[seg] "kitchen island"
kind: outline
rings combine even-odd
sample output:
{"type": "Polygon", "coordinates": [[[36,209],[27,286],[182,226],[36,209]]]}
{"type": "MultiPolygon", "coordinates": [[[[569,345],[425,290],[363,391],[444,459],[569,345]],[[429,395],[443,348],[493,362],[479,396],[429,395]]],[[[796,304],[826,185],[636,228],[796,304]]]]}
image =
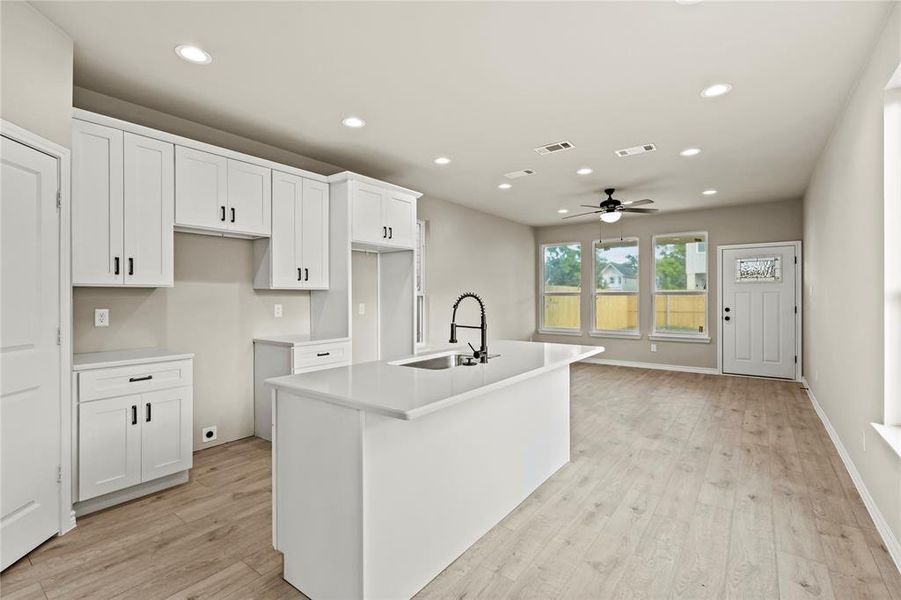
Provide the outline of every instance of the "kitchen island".
{"type": "Polygon", "coordinates": [[[284,578],[312,599],[410,598],[512,510],[570,459],[569,365],[602,352],[602,347],[507,341],[493,343],[490,352],[498,354],[485,364],[466,360],[464,346],[390,362],[372,362],[267,380],[273,387],[273,546],[284,554],[284,578]]]}

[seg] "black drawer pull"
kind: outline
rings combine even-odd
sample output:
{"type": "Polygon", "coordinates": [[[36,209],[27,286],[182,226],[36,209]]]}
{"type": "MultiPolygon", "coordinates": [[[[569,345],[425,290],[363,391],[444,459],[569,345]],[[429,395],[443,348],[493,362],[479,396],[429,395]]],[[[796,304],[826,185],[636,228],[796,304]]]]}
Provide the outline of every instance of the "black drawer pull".
{"type": "Polygon", "coordinates": [[[225,206],[221,206],[221,220],[223,223],[226,219],[226,208],[225,206]]]}
{"type": "Polygon", "coordinates": [[[151,416],[151,405],[150,403],[146,403],[146,416],[145,420],[146,422],[150,422],[152,417],[151,416]]]}
{"type": "Polygon", "coordinates": [[[114,274],[119,276],[120,272],[120,260],[118,256],[114,257],[114,274]]]}
{"type": "Polygon", "coordinates": [[[317,357],[322,357],[331,355],[330,354],[330,352],[320,352],[322,353],[317,353],[317,357]]]}
{"type": "Polygon", "coordinates": [[[129,262],[129,273],[127,273],[131,276],[134,275],[134,259],[130,257],[128,260],[129,262]]]}
{"type": "Polygon", "coordinates": [[[136,405],[132,405],[131,409],[132,411],[131,425],[136,425],[137,423],[137,407],[136,405]]]}
{"type": "Polygon", "coordinates": [[[153,376],[151,375],[147,375],[145,376],[137,377],[133,377],[129,378],[129,382],[135,382],[151,380],[153,376]]]}

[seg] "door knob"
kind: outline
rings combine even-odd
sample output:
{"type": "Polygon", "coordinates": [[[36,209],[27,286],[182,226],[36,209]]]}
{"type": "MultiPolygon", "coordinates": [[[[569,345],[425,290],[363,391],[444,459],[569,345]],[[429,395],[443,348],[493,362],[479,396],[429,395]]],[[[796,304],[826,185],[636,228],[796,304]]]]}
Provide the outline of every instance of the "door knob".
{"type": "Polygon", "coordinates": [[[730,321],[732,317],[726,316],[724,318],[725,321],[730,321]]]}
{"type": "Polygon", "coordinates": [[[725,307],[724,311],[728,313],[729,311],[730,313],[730,309],[729,307],[725,307]]]}

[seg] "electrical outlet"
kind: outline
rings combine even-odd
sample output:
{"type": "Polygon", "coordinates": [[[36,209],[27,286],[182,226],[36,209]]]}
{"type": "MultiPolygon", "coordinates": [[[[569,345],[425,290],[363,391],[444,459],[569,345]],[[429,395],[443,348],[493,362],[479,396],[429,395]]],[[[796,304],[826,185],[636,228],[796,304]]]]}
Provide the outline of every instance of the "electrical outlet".
{"type": "Polygon", "coordinates": [[[282,318],[283,314],[283,305],[281,304],[275,304],[274,307],[274,317],[277,318],[282,318]]]}
{"type": "Polygon", "coordinates": [[[655,343],[651,343],[650,346],[651,352],[657,352],[657,344],[655,343]]]}
{"type": "Polygon", "coordinates": [[[109,309],[95,309],[94,322],[94,327],[109,327],[109,309]]]}
{"type": "Polygon", "coordinates": [[[202,442],[208,442],[215,441],[217,438],[217,426],[213,425],[202,429],[202,442]]]}
{"type": "Polygon", "coordinates": [[[365,315],[365,304],[363,303],[359,303],[358,308],[358,314],[361,315],[365,315]]]}

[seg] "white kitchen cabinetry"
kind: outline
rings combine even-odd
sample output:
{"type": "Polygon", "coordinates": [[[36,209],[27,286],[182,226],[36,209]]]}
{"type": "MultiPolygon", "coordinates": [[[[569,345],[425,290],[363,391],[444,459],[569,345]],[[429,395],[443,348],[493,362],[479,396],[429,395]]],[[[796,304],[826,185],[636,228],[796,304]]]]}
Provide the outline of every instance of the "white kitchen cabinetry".
{"type": "Polygon", "coordinates": [[[388,248],[413,249],[416,207],[416,196],[387,187],[356,181],[350,181],[352,233],[352,241],[357,243],[388,248]]]}
{"type": "Polygon", "coordinates": [[[76,463],[75,494],[79,504],[75,509],[82,514],[137,497],[187,480],[187,472],[192,466],[193,394],[193,355],[175,353],[151,348],[142,350],[76,354],[73,364],[76,409],[74,458],[76,463]]]}
{"type": "Polygon", "coordinates": [[[177,145],[175,159],[176,180],[175,201],[175,225],[186,230],[205,230],[249,237],[262,237],[271,235],[271,169],[262,166],[231,159],[215,154],[177,145]]]}
{"type": "Polygon", "coordinates": [[[272,171],[272,230],[270,239],[259,239],[254,242],[254,249],[256,272],[253,286],[258,289],[328,289],[329,283],[329,184],[276,171],[272,171]]]}
{"type": "Polygon", "coordinates": [[[152,287],[173,285],[173,200],[175,183],[172,144],[92,123],[73,120],[72,178],[73,284],[77,286],[121,286],[152,287]]]}

